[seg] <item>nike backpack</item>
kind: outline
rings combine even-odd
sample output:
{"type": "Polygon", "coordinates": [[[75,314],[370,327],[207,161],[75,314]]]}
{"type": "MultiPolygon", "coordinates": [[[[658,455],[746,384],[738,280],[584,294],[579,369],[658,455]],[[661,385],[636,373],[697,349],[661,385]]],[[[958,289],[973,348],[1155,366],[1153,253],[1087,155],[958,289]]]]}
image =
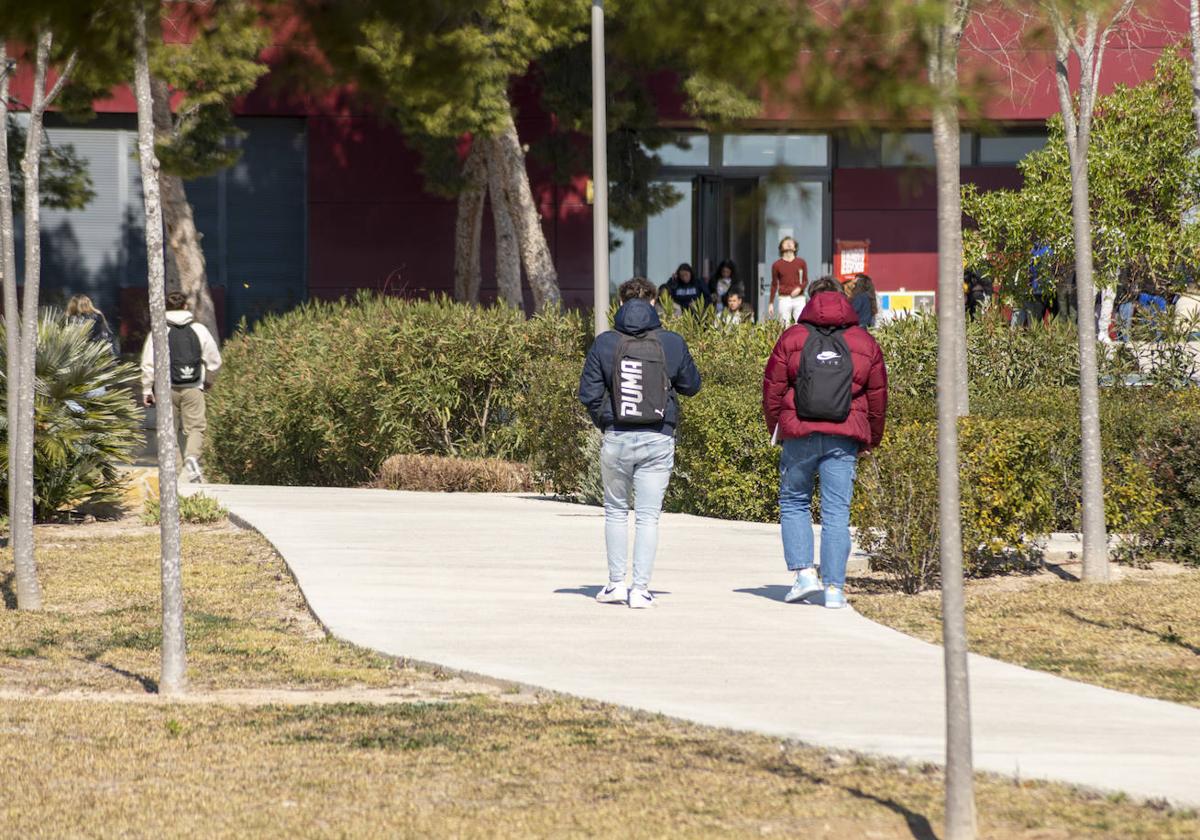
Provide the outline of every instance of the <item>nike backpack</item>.
{"type": "Polygon", "coordinates": [[[808,334],[802,350],[798,371],[794,384],[794,393],[797,416],[801,419],[844,423],[850,413],[853,381],[853,368],[851,354],[844,337],[846,327],[823,328],[810,324],[804,324],[808,334]]]}
{"type": "Polygon", "coordinates": [[[614,423],[624,425],[656,425],[664,421],[670,395],[671,385],[662,344],[654,332],[640,336],[622,335],[615,353],[610,391],[612,398],[614,423]]]}
{"type": "Polygon", "coordinates": [[[195,387],[203,384],[202,380],[204,372],[200,339],[190,323],[185,325],[169,324],[169,351],[171,382],[173,387],[195,387]]]}

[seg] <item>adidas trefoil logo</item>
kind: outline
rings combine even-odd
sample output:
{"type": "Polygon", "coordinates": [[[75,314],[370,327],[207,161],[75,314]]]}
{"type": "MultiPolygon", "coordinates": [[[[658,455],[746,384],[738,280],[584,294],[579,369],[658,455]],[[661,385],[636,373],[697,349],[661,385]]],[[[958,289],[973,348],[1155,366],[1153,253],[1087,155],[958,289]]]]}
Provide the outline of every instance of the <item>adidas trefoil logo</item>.
{"type": "Polygon", "coordinates": [[[195,375],[196,368],[193,366],[181,366],[179,369],[180,378],[190,378],[195,375]]]}

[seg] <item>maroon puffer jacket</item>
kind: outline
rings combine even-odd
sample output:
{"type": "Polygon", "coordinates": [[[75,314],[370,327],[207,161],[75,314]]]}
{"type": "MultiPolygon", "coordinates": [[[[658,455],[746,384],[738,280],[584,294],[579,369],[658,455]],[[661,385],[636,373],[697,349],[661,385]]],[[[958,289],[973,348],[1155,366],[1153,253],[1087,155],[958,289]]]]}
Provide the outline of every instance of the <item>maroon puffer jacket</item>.
{"type": "Polygon", "coordinates": [[[777,341],[765,368],[763,384],[763,411],[769,435],[779,426],[778,439],[800,438],[817,432],[846,436],[859,441],[864,451],[879,445],[883,435],[887,401],[887,374],[881,350],[874,338],[858,324],[858,318],[848,299],[838,291],[817,293],[805,307],[800,317],[800,323],[787,329],[777,341]],[[796,415],[793,386],[799,367],[801,352],[808,335],[808,329],[800,324],[811,324],[824,327],[837,326],[850,327],[842,334],[852,354],[853,380],[850,415],[841,423],[800,419],[796,415]]]}

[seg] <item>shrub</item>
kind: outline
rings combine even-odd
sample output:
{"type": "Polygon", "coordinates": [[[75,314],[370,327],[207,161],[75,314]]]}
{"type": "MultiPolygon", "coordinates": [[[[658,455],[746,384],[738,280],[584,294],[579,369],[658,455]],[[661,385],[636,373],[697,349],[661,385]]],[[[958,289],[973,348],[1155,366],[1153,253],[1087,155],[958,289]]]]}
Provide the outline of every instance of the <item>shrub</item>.
{"type": "Polygon", "coordinates": [[[1170,418],[1154,437],[1144,442],[1140,455],[1158,487],[1162,490],[1161,502],[1163,509],[1157,533],[1163,543],[1162,548],[1169,557],[1179,562],[1200,566],[1200,445],[1200,415],[1194,410],[1170,418]]]}
{"type": "MultiPolygon", "coordinates": [[[[1036,424],[1025,421],[994,422],[966,417],[960,426],[960,480],[964,570],[968,576],[980,576],[1027,563],[1037,555],[1037,541],[1043,537],[1051,520],[1051,475],[1041,466],[1049,443],[1049,434],[1036,424]],[[1027,469],[1013,469],[1013,464],[1027,464],[1027,469]]],[[[903,591],[916,592],[936,584],[940,577],[937,478],[936,425],[912,422],[889,430],[881,447],[861,462],[852,510],[852,522],[858,529],[858,539],[873,568],[887,573],[903,591]]]]}
{"type": "Polygon", "coordinates": [[[262,319],[252,333],[241,332],[225,345],[225,371],[209,402],[210,464],[233,481],[287,484],[357,485],[370,480],[387,456],[412,453],[464,457],[524,458],[530,450],[514,414],[519,395],[544,359],[581,353],[586,334],[580,315],[556,312],[528,320],[513,308],[465,306],[440,298],[424,302],[360,295],[351,301],[308,304],[285,314],[262,319]]]}
{"type": "Polygon", "coordinates": [[[755,382],[743,382],[737,385],[706,385],[699,395],[687,401],[678,431],[675,475],[668,489],[667,506],[669,510],[719,518],[774,522],[778,517],[778,448],[771,445],[762,421],[761,391],[755,382]]]}
{"type": "MultiPolygon", "coordinates": [[[[142,443],[141,414],[126,383],[138,375],[133,365],[114,363],[109,345],[90,340],[90,325],[67,325],[59,312],[47,308],[40,315],[35,365],[34,516],[43,522],[84,506],[120,504],[125,486],[120,467],[132,461],[134,451],[142,443]]],[[[0,474],[8,473],[8,419],[0,414],[0,474]]],[[[0,392],[6,391],[4,329],[0,331],[0,392]]],[[[6,501],[8,487],[4,482],[0,496],[6,501]]]]}
{"type": "MultiPolygon", "coordinates": [[[[199,492],[188,495],[178,495],[180,521],[192,524],[210,524],[223,520],[229,512],[219,504],[218,500],[199,492]]],[[[148,495],[145,501],[142,520],[145,525],[156,525],[160,523],[161,516],[160,499],[154,495],[148,495]]]]}
{"type": "Polygon", "coordinates": [[[583,357],[571,354],[554,356],[542,360],[524,392],[518,396],[516,411],[529,457],[530,464],[539,480],[550,485],[556,495],[577,496],[592,463],[589,458],[588,437],[594,427],[577,395],[583,357]]]}
{"type": "MultiPolygon", "coordinates": [[[[969,383],[973,413],[977,402],[1009,398],[1016,394],[1047,389],[1079,388],[1078,334],[1074,325],[1061,319],[1053,320],[1049,326],[1035,325],[1029,328],[1013,328],[994,310],[967,324],[969,383]]],[[[936,395],[937,367],[937,325],[935,316],[919,314],[895,319],[874,331],[888,365],[890,394],[900,407],[917,409],[931,418],[936,395]]],[[[1102,379],[1117,380],[1128,369],[1116,350],[1101,348],[1100,366],[1102,379]]],[[[918,419],[922,417],[895,415],[901,420],[918,419]]]]}
{"type": "Polygon", "coordinates": [[[493,459],[468,459],[421,455],[395,455],[385,460],[372,486],[384,489],[435,492],[528,492],[535,489],[535,483],[529,467],[523,464],[493,459]]]}

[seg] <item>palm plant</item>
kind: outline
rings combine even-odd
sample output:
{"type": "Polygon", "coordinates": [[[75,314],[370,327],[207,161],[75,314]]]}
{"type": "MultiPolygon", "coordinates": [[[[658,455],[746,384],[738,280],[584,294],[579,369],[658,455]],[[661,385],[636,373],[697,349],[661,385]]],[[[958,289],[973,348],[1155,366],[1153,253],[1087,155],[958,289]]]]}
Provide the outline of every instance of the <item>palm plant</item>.
{"type": "MultiPolygon", "coordinates": [[[[59,311],[46,308],[40,312],[35,368],[34,508],[37,521],[51,520],[86,505],[119,503],[125,486],[119,467],[132,461],[133,452],[142,442],[140,415],[127,384],[137,373],[134,365],[114,362],[109,344],[90,340],[90,324],[67,324],[59,311]]],[[[0,416],[0,472],[8,468],[8,418],[0,416]]],[[[7,391],[8,380],[0,369],[0,390],[7,391]]]]}

